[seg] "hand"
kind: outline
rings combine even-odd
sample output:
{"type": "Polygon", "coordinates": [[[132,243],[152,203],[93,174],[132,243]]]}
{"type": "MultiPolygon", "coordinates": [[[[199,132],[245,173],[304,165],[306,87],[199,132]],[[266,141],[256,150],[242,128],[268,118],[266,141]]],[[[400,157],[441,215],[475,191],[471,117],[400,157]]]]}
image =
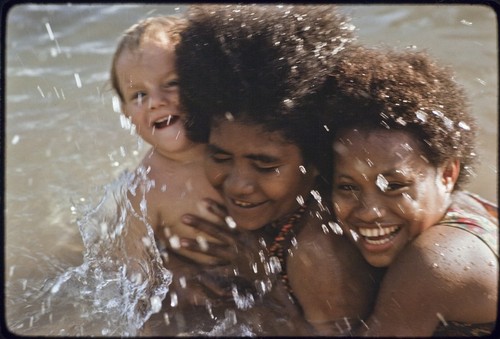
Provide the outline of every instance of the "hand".
{"type": "Polygon", "coordinates": [[[209,210],[225,222],[215,223],[194,215],[188,214],[183,216],[183,222],[188,225],[218,240],[219,244],[211,243],[200,244],[200,242],[185,238],[181,239],[181,246],[195,252],[199,252],[216,258],[216,265],[207,270],[210,274],[228,278],[238,278],[240,285],[244,280],[251,286],[256,287],[263,292],[270,288],[269,283],[275,279],[275,275],[279,270],[276,258],[269,258],[268,252],[265,243],[256,236],[254,232],[241,230],[234,226],[234,221],[228,216],[224,207],[209,199],[205,199],[209,210]]]}

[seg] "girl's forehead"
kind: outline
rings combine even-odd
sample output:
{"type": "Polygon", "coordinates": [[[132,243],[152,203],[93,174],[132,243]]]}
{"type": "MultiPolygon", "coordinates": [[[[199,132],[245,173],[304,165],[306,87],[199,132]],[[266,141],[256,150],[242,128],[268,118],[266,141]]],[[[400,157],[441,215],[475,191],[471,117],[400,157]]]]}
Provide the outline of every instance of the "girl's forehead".
{"type": "Polygon", "coordinates": [[[365,129],[351,128],[342,131],[339,133],[335,143],[339,143],[344,145],[349,148],[380,148],[382,145],[384,150],[401,148],[403,150],[411,152],[415,150],[420,150],[420,144],[413,134],[407,131],[402,130],[380,129],[365,129]]]}
{"type": "Polygon", "coordinates": [[[339,135],[333,146],[336,157],[340,157],[339,162],[336,162],[337,166],[356,164],[356,167],[362,166],[364,171],[376,170],[391,171],[398,169],[406,171],[413,167],[422,168],[432,166],[429,162],[419,143],[412,134],[404,131],[396,130],[375,130],[371,131],[351,129],[345,131],[339,135]]]}

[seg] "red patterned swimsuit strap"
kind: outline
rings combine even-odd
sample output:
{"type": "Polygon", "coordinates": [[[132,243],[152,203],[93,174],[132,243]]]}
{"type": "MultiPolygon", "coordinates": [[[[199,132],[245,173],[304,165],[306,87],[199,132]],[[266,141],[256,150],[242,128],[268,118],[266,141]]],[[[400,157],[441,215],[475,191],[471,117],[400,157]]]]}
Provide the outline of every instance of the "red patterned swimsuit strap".
{"type": "Polygon", "coordinates": [[[281,279],[284,283],[289,293],[293,296],[291,288],[289,284],[286,265],[286,260],[289,249],[294,240],[294,238],[299,231],[301,226],[299,222],[307,208],[305,204],[298,209],[282,224],[277,222],[270,225],[270,231],[277,235],[274,236],[273,242],[269,248],[270,255],[278,258],[281,266],[281,271],[280,273],[281,279]]]}

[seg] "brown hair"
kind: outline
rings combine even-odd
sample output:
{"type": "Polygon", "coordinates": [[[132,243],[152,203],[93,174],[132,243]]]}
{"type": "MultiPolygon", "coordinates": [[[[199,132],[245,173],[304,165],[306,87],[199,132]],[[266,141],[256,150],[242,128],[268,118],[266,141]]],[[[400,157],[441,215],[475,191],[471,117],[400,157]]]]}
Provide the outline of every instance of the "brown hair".
{"type": "Polygon", "coordinates": [[[431,164],[438,167],[450,159],[458,159],[461,163],[461,171],[455,188],[460,189],[462,184],[466,183],[471,176],[476,158],[475,146],[476,128],[475,120],[469,110],[467,99],[464,90],[454,79],[454,74],[450,68],[441,66],[424,52],[383,50],[370,49],[354,46],[345,51],[344,57],[332,67],[330,83],[327,87],[330,96],[326,111],[331,123],[330,128],[334,135],[340,130],[349,127],[364,127],[370,129],[388,129],[409,131],[421,143],[431,164]]]}

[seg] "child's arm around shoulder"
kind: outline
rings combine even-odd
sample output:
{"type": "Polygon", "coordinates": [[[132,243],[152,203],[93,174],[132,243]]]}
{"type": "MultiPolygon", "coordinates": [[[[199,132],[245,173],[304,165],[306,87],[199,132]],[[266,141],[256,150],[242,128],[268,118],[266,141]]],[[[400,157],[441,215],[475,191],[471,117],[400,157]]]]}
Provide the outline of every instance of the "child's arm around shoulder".
{"type": "Polygon", "coordinates": [[[433,226],[424,232],[409,244],[389,268],[382,282],[374,311],[368,322],[368,329],[365,334],[371,336],[431,336],[440,322],[454,321],[466,323],[484,323],[496,320],[498,260],[492,252],[479,238],[465,231],[445,226],[433,226]]]}

